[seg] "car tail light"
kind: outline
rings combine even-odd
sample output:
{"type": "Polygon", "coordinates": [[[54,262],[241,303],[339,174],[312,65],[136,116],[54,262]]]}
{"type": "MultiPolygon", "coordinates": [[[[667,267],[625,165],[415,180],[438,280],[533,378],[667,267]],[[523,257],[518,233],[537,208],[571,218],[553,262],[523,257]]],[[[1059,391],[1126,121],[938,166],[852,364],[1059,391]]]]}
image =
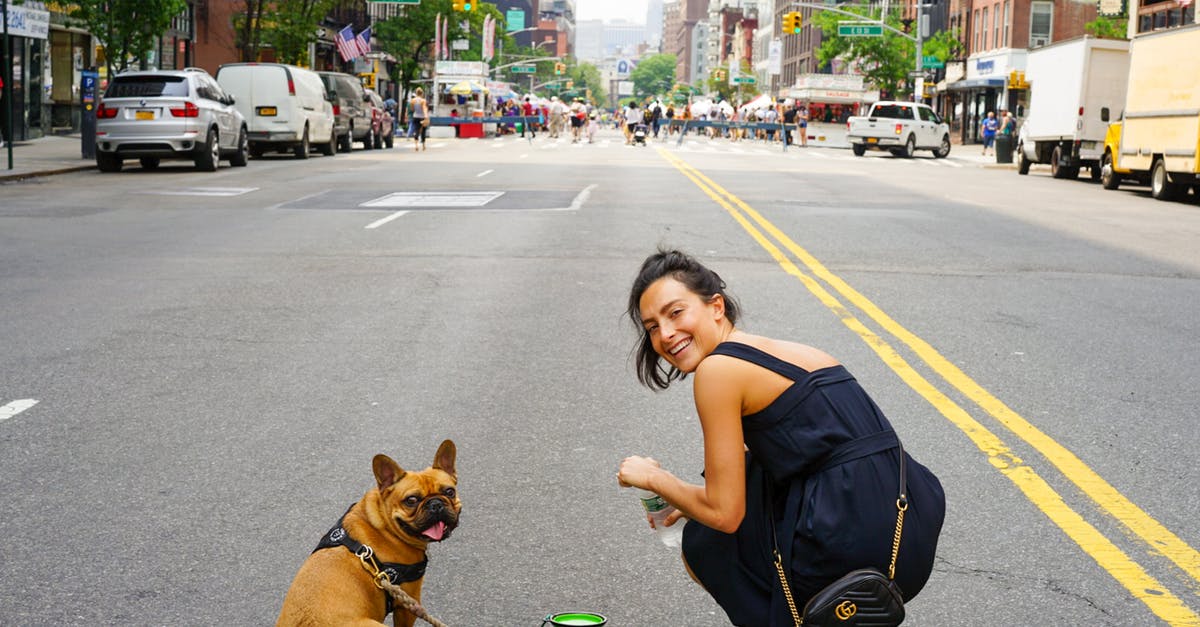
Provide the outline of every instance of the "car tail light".
{"type": "Polygon", "coordinates": [[[895,134],[899,135],[902,134],[903,130],[903,124],[897,123],[895,126],[895,134]]]}
{"type": "Polygon", "coordinates": [[[97,119],[110,119],[116,117],[118,110],[115,108],[110,108],[101,103],[98,108],[96,113],[97,119]]]}
{"type": "Polygon", "coordinates": [[[293,79],[289,76],[288,81],[287,79],[289,95],[296,95],[293,79]]]}
{"type": "Polygon", "coordinates": [[[1079,114],[1078,112],[1079,117],[1083,117],[1084,113],[1084,107],[1080,106],[1082,107],[1079,107],[1079,114]]]}
{"type": "Polygon", "coordinates": [[[171,107],[169,110],[173,117],[193,118],[199,116],[199,108],[193,103],[189,101],[185,101],[183,107],[171,107]]]}
{"type": "Polygon", "coordinates": [[[334,116],[336,116],[340,115],[340,106],[338,105],[334,105],[333,108],[333,112],[334,116]]]}

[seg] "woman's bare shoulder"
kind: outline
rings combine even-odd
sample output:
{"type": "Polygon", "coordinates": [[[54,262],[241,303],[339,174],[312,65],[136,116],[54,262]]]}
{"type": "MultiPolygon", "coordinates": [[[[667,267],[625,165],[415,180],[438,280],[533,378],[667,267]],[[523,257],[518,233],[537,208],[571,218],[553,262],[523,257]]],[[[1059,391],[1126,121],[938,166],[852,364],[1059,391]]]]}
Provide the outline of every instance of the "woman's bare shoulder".
{"type": "Polygon", "coordinates": [[[782,360],[793,364],[809,372],[841,364],[837,359],[821,350],[809,345],[797,342],[742,333],[736,340],[754,347],[782,360]]]}

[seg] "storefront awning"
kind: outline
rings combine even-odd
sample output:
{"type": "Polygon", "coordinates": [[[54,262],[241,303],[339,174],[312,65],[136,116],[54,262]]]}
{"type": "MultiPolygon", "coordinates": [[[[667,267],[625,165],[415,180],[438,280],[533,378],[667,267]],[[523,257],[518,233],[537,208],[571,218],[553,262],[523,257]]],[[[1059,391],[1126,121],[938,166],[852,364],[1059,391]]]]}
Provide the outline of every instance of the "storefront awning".
{"type": "Polygon", "coordinates": [[[1005,78],[974,78],[972,79],[966,79],[950,83],[946,88],[951,91],[960,90],[986,88],[999,88],[1005,85],[1005,78]]]}

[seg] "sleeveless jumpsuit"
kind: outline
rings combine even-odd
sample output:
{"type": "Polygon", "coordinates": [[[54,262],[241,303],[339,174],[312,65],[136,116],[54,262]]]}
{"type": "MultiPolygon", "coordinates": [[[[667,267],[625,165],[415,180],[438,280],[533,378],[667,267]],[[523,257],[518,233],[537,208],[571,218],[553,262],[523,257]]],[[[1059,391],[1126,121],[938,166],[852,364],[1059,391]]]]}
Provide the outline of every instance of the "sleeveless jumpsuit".
{"type": "MultiPolygon", "coordinates": [[[[886,417],[843,365],[809,372],[749,345],[725,341],[712,354],[732,356],[770,370],[794,382],[764,410],[742,417],[747,454],[746,512],[742,524],[732,535],[720,532],[691,520],[683,531],[683,554],[690,568],[736,626],[793,625],[774,567],[772,529],[774,525],[797,610],[826,585],[857,568],[874,567],[887,574],[897,517],[899,443],[886,417]]],[[[906,601],[920,592],[930,574],[945,510],[945,495],[935,475],[906,454],[908,504],[894,577],[906,601]]]]}

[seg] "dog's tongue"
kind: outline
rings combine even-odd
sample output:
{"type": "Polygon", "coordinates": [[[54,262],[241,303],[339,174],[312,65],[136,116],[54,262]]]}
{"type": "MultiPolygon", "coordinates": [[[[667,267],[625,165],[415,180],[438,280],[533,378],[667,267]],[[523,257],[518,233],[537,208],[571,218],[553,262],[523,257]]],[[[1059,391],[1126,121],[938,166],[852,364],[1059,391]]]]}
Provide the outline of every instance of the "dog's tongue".
{"type": "Polygon", "coordinates": [[[441,541],[444,536],[446,527],[445,523],[439,521],[422,532],[422,535],[434,541],[441,541]]]}

